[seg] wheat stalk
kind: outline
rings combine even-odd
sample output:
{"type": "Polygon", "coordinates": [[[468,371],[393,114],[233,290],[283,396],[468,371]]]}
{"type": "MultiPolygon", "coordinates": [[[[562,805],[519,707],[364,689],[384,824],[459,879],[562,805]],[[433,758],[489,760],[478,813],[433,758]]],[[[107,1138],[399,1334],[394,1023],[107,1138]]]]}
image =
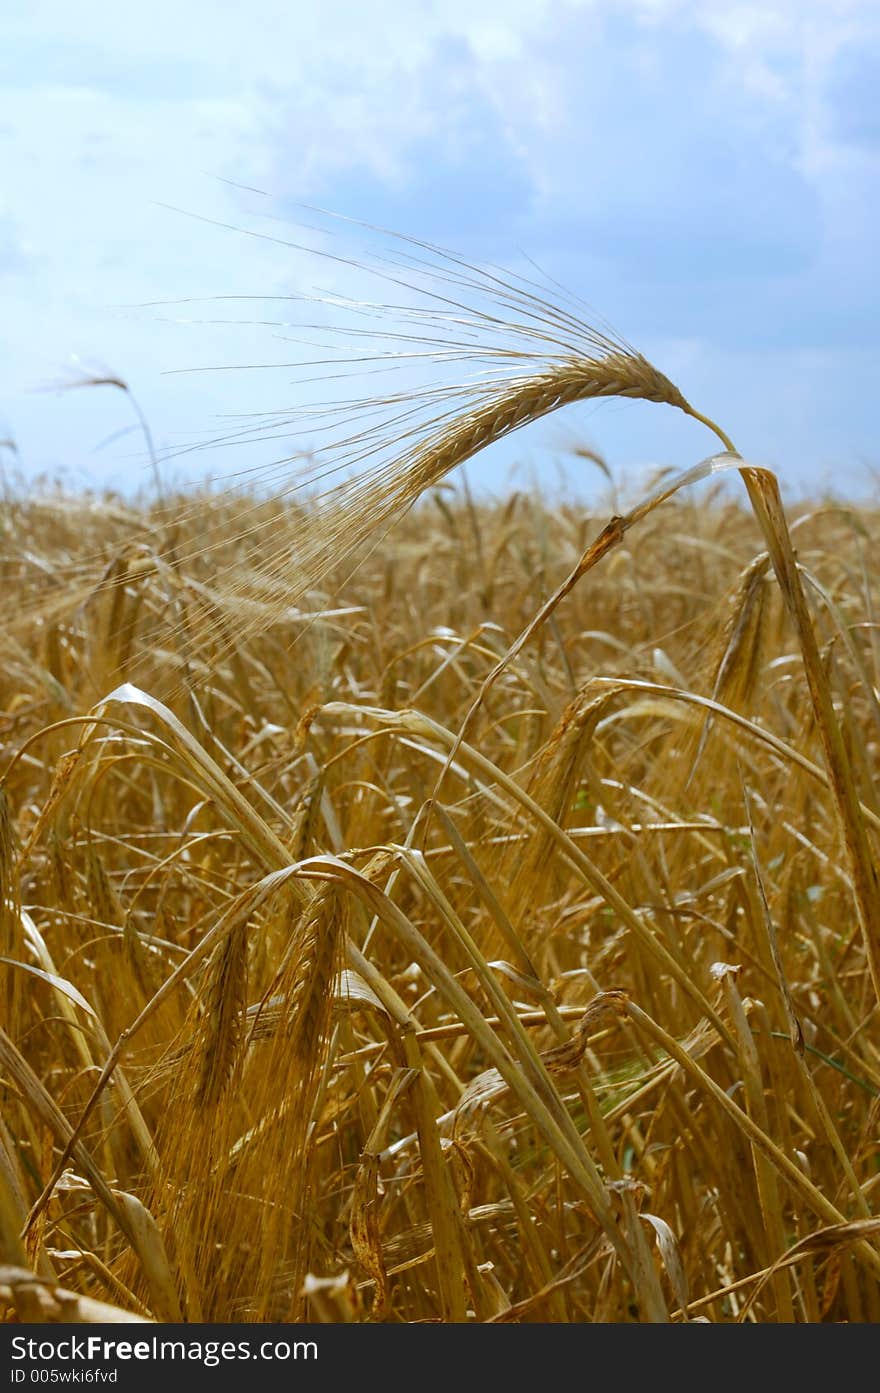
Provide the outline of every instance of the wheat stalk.
{"type": "MultiPolygon", "coordinates": [[[[327,357],[299,357],[290,363],[225,365],[228,371],[288,367],[300,374],[307,405],[248,417],[229,431],[188,449],[227,449],[283,441],[284,453],[271,464],[248,470],[250,481],[270,489],[279,509],[269,512],[255,501],[238,520],[249,549],[249,564],[212,581],[213,596],[225,612],[185,636],[195,655],[212,663],[275,623],[301,617],[295,606],[331,577],[334,590],[342,578],[340,569],[353,570],[411,506],[451,472],[500,440],[566,406],[616,397],[671,405],[714,429],[729,449],[729,440],[691,406],[674,383],[608,326],[598,328],[564,290],[489,266],[475,267],[446,249],[382,231],[382,254],[373,260],[309,248],[311,253],[358,272],[360,290],[370,275],[381,283],[382,299],[374,301],[325,294],[294,299],[294,304],[318,305],[318,323],[281,319],[276,326],[308,334],[300,342],[314,344],[318,330],[329,341],[327,357]],[[322,401],[320,383],[404,372],[414,379],[398,390],[322,401]],[[303,509],[282,506],[303,498],[303,509]]],[[[197,552],[173,555],[174,568],[228,546],[226,518],[220,508],[215,525],[202,529],[197,552]]],[[[290,297],[282,298],[284,313],[289,314],[290,297]]],[[[170,522],[183,522],[178,508],[170,522]]]]}

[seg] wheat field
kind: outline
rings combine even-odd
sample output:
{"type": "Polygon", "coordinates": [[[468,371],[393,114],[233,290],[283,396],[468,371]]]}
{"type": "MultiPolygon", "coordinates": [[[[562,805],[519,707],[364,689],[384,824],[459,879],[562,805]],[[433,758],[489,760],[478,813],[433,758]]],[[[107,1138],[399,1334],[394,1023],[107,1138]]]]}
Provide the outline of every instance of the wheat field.
{"type": "Polygon", "coordinates": [[[723,453],[679,477],[655,480],[635,506],[554,501],[523,490],[494,503],[473,496],[452,469],[498,436],[583,396],[640,395],[704,418],[640,356],[597,337],[542,361],[460,399],[432,396],[420,434],[319,499],[214,490],[139,504],[113,497],[7,496],[2,507],[2,683],[0,1299],[8,1320],[626,1322],[880,1320],[878,1188],[880,901],[876,868],[880,713],[880,512],[826,501],[785,511],[772,473],[746,466],[720,431],[723,453]]]}

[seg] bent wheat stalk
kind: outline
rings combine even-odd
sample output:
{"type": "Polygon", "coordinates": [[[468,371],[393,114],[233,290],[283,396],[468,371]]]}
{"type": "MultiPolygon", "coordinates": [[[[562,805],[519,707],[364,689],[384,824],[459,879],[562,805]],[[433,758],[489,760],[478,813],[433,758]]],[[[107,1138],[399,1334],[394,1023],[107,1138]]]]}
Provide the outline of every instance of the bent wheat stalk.
{"type": "MultiPolygon", "coordinates": [[[[743,464],[739,471],[763,534],[783,598],[797,636],[854,888],[857,911],[876,996],[880,1002],[880,888],[850,762],[834,708],[832,697],[788,527],[776,477],[769,470],[743,464]]],[[[729,454],[740,457],[729,437],[715,423],[692,408],[677,387],[638,354],[611,353],[606,357],[561,369],[551,390],[552,373],[514,391],[490,413],[455,423],[426,455],[423,467],[413,469],[409,487],[422,491],[434,482],[437,470],[447,471],[507,432],[567,403],[605,395],[638,397],[675,406],[713,430],[729,454]]],[[[624,529],[613,522],[600,535],[599,543],[613,542],[624,529]]],[[[564,589],[566,593],[587,568],[578,566],[564,589]]],[[[533,622],[515,646],[516,650],[536,630],[533,622]]],[[[588,553],[592,563],[594,550],[607,551],[608,545],[596,546],[588,553]]],[[[496,679],[503,662],[490,675],[496,679]]]]}

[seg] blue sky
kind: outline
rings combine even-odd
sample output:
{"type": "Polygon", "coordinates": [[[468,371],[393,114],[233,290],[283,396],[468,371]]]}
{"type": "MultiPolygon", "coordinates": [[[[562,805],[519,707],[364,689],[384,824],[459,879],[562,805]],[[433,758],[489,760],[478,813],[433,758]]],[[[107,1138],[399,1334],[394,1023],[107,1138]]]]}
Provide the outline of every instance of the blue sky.
{"type": "MultiPolygon", "coordinates": [[[[275,410],[303,391],[284,371],[180,373],[200,365],[290,361],[291,350],[271,327],[191,322],[225,316],[214,304],[148,308],[152,303],[226,295],[294,296],[334,282],[334,271],[300,252],[229,228],[299,239],[294,225],[306,202],[454,247],[471,260],[526,267],[525,256],[585,300],[668,373],[699,408],[720,420],[750,460],[778,469],[789,491],[864,492],[880,459],[876,430],[880,308],[876,260],[880,140],[880,9],[875,0],[702,0],[445,0],[441,3],[155,0],[151,7],[4,0],[0,28],[0,276],[5,325],[0,348],[0,436],[14,436],[24,473],[63,473],[69,483],[129,487],[150,481],[136,435],[113,437],[133,420],[128,401],[112,388],[60,392],[35,390],[71,377],[71,358],[127,379],[165,449],[213,436],[223,414],[275,410]]],[[[616,469],[634,475],[656,466],[686,467],[712,450],[712,440],[687,419],[645,404],[610,403],[563,414],[528,430],[471,468],[471,479],[500,487],[514,458],[528,471],[556,478],[554,459],[579,440],[600,449],[616,469]]],[[[205,451],[179,457],[167,470],[181,478],[259,462],[259,445],[244,456],[205,451]]]]}

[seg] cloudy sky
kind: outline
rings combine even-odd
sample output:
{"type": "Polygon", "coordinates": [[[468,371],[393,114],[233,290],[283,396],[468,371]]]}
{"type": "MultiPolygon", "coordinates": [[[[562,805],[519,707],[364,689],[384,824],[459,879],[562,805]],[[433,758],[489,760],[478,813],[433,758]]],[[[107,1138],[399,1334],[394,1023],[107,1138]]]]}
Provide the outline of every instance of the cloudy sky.
{"type": "MultiPolygon", "coordinates": [[[[698,408],[719,419],[748,458],[779,470],[788,488],[863,493],[880,461],[876,427],[880,308],[876,260],[880,140],[880,6],[869,0],[471,0],[323,0],[154,0],[150,8],[79,0],[3,0],[0,30],[0,435],[15,438],[23,473],[63,473],[68,482],[129,487],[149,478],[125,397],[115,389],[39,390],[77,377],[73,361],[127,380],[165,451],[218,434],[224,416],[308,404],[285,370],[223,372],[220,366],[290,361],[291,347],[277,327],[240,322],[279,316],[222,296],[297,296],[326,285],[333,272],[292,247],[307,203],[453,247],[475,264],[531,265],[582,297],[671,376],[698,408]]],[[[644,404],[608,403],[534,426],[471,471],[475,481],[498,485],[514,457],[538,473],[577,440],[595,446],[621,471],[689,465],[711,451],[712,441],[685,417],[644,404]]],[[[178,455],[167,468],[178,477],[229,469],[228,451],[178,455]]],[[[359,233],[340,227],[350,254],[357,255],[359,233]]]]}

